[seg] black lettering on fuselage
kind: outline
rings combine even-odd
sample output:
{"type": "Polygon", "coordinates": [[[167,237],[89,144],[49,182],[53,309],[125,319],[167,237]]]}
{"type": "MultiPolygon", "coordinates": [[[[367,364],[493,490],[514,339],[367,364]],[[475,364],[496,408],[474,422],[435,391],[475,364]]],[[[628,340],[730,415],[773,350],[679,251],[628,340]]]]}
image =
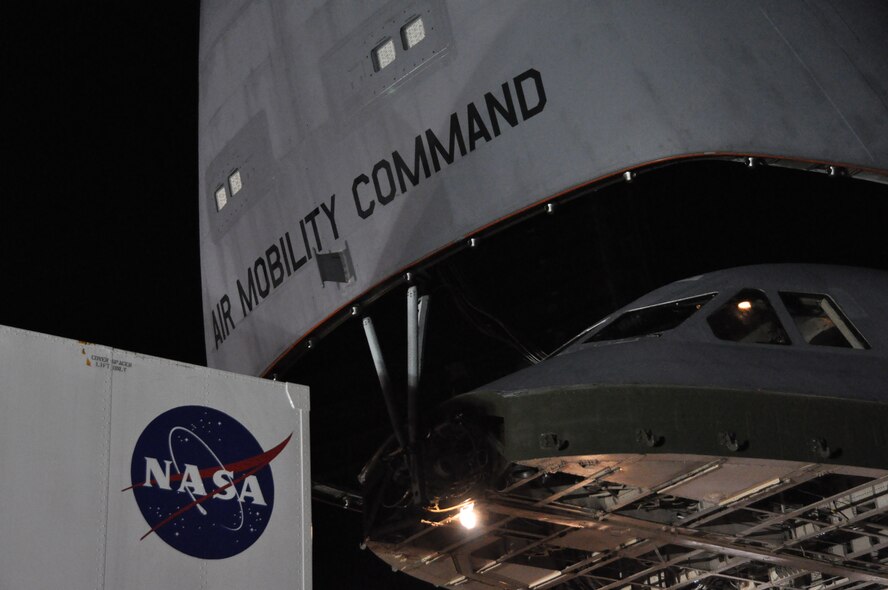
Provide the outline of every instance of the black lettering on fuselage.
{"type": "Polygon", "coordinates": [[[292,243],[288,232],[285,232],[284,238],[285,238],[287,244],[287,248],[293,267],[293,274],[297,271],[306,263],[307,259],[304,254],[299,260],[296,260],[294,256],[292,243]]]}
{"type": "MultiPolygon", "coordinates": [[[[335,219],[335,195],[331,195],[329,205],[325,203],[315,208],[304,218],[299,221],[305,249],[304,254],[297,259],[295,253],[291,236],[289,231],[285,232],[268,246],[260,257],[256,258],[251,266],[247,267],[245,281],[239,278],[235,282],[241,309],[242,318],[246,318],[261,301],[270,296],[272,292],[282,286],[287,279],[303,268],[311,257],[307,224],[311,225],[314,238],[319,250],[323,249],[323,240],[317,220],[322,211],[329,224],[335,240],[339,235],[335,219]]],[[[231,300],[226,293],[211,309],[211,324],[213,328],[214,345],[216,349],[224,342],[236,326],[231,314],[231,300]]]]}
{"type": "Polygon", "coordinates": [[[317,247],[317,251],[323,250],[317,224],[315,218],[320,214],[320,210],[317,206],[304,218],[306,224],[311,224],[317,247]]]}
{"type": "Polygon", "coordinates": [[[282,265],[280,252],[276,245],[271,245],[265,252],[266,259],[268,263],[268,267],[272,286],[272,288],[276,288],[284,281],[284,270],[282,265]]]}
{"type": "Polygon", "coordinates": [[[389,162],[383,159],[374,166],[372,174],[377,200],[380,204],[385,205],[391,202],[395,198],[396,190],[393,174],[389,162]],[[383,193],[380,182],[379,173],[384,170],[388,187],[388,191],[383,193]]]}
{"type": "Polygon", "coordinates": [[[426,130],[425,134],[435,172],[439,172],[442,167],[438,159],[439,153],[447,165],[452,164],[455,158],[455,151],[458,146],[460,156],[466,156],[466,151],[465,142],[463,137],[459,120],[457,113],[453,113],[450,118],[448,149],[445,151],[443,146],[431,129],[426,130]]]}
{"type": "Polygon", "coordinates": [[[414,152],[414,160],[413,169],[409,168],[401,156],[398,151],[393,152],[392,156],[400,188],[402,193],[407,193],[407,189],[404,178],[406,176],[412,186],[416,186],[420,181],[420,165],[425,178],[428,178],[430,174],[422,134],[415,137],[414,152]]]}
{"type": "Polygon", "coordinates": [[[285,267],[286,275],[288,278],[291,274],[291,261],[290,263],[292,252],[289,257],[285,246],[284,238],[283,236],[279,238],[280,251],[283,255],[283,259],[285,267]]]}
{"type": "Polygon", "coordinates": [[[508,83],[503,83],[502,88],[505,105],[499,102],[493,94],[489,92],[484,95],[488,115],[493,131],[494,137],[498,137],[501,133],[499,119],[500,115],[511,127],[515,127],[518,123],[518,113],[516,112],[510,89],[508,83]]]}
{"type": "Polygon", "coordinates": [[[212,322],[214,337],[214,344],[216,349],[218,349],[220,344],[224,343],[224,338],[222,335],[219,324],[218,320],[217,322],[216,310],[211,311],[212,322]]]}
{"type": "MultiPolygon", "coordinates": [[[[361,219],[367,219],[380,210],[375,204],[387,205],[419,184],[476,149],[481,141],[490,142],[508,129],[541,113],[548,102],[540,71],[531,68],[499,86],[499,90],[483,93],[483,103],[468,102],[464,111],[450,113],[447,128],[440,137],[429,128],[414,138],[412,158],[403,151],[391,151],[391,160],[383,158],[374,165],[370,174],[360,173],[353,179],[352,194],[356,212],[361,219]]],[[[289,231],[275,238],[246,270],[246,276],[235,280],[243,318],[247,317],[254,308],[307,264],[316,252],[324,252],[324,239],[331,235],[333,240],[341,239],[336,216],[335,193],[298,221],[304,251],[298,259],[289,231]],[[327,219],[330,234],[325,233],[317,220],[327,219]]],[[[211,309],[211,322],[215,346],[217,350],[237,326],[231,316],[231,301],[226,293],[211,309]]]]}
{"type": "Polygon", "coordinates": [[[258,303],[259,299],[257,292],[252,268],[247,268],[247,289],[245,291],[239,279],[236,281],[243,317],[246,317],[252,310],[254,305],[258,303]]]}
{"type": "MultiPolygon", "coordinates": [[[[412,166],[408,164],[411,160],[399,151],[393,151],[391,161],[382,158],[374,165],[370,174],[361,173],[353,179],[352,194],[356,212],[361,219],[368,219],[377,211],[376,204],[386,205],[392,202],[398,193],[403,194],[446,167],[454,163],[458,156],[463,157],[476,149],[481,141],[489,142],[498,137],[509,127],[514,127],[543,111],[547,100],[541,74],[532,67],[509,81],[501,84],[499,93],[486,92],[483,96],[482,110],[473,102],[467,103],[462,120],[458,112],[450,113],[445,144],[431,128],[414,138],[412,166]],[[375,190],[375,198],[368,190],[371,179],[375,190]]],[[[332,197],[330,211],[322,204],[323,211],[328,214],[335,239],[339,238],[333,214],[332,197]]]]}
{"type": "Polygon", "coordinates": [[[534,69],[529,69],[513,79],[523,120],[526,120],[542,112],[546,104],[547,100],[545,91],[540,73],[534,69]],[[524,82],[529,79],[533,79],[533,85],[535,89],[537,97],[537,104],[532,107],[528,107],[524,86],[524,82]]]}
{"type": "Polygon", "coordinates": [[[323,201],[320,206],[322,210],[327,217],[330,225],[334,240],[338,239],[339,235],[334,213],[335,213],[335,194],[330,195],[330,203],[329,207],[323,201]]]}
{"type": "Polygon", "coordinates": [[[265,259],[260,257],[254,263],[253,270],[256,281],[256,286],[258,294],[263,299],[267,297],[270,291],[271,285],[269,278],[267,266],[265,259]]]}
{"type": "Polygon", "coordinates": [[[221,316],[221,322],[227,336],[231,331],[235,329],[235,325],[231,317],[231,306],[230,299],[226,293],[220,300],[221,316]]]}
{"type": "Polygon", "coordinates": [[[469,151],[474,151],[477,140],[484,139],[487,143],[492,139],[477,108],[473,103],[469,103],[467,108],[468,128],[468,145],[469,151]]]}

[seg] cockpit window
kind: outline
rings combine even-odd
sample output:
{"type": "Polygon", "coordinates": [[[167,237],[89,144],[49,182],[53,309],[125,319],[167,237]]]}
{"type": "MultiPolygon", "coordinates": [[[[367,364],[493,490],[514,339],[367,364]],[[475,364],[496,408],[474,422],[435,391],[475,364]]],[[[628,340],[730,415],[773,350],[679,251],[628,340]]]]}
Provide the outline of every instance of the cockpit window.
{"type": "Polygon", "coordinates": [[[789,345],[791,341],[764,292],[754,289],[743,289],[706,319],[716,337],[723,340],[748,343],[789,345]]]}
{"type": "Polygon", "coordinates": [[[836,304],[829,296],[821,294],[806,294],[781,292],[780,296],[790,315],[793,319],[799,331],[806,342],[813,345],[863,349],[869,348],[867,343],[844,315],[836,304]]]}
{"type": "Polygon", "coordinates": [[[626,312],[584,342],[592,342],[642,337],[647,335],[658,334],[675,328],[699,309],[708,301],[714,297],[715,293],[707,294],[633,310],[626,312]]]}

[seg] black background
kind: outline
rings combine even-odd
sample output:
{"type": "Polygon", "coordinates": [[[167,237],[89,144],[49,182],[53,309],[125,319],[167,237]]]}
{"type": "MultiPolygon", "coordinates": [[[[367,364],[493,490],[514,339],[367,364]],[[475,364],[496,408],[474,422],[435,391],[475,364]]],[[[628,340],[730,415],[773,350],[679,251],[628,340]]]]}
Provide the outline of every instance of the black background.
{"type": "Polygon", "coordinates": [[[2,299],[0,303],[0,323],[200,364],[205,362],[202,337],[197,210],[197,169],[198,3],[191,2],[134,5],[129,3],[94,2],[49,9],[45,4],[6,20],[4,93],[4,169],[7,182],[2,190],[2,299]]]}

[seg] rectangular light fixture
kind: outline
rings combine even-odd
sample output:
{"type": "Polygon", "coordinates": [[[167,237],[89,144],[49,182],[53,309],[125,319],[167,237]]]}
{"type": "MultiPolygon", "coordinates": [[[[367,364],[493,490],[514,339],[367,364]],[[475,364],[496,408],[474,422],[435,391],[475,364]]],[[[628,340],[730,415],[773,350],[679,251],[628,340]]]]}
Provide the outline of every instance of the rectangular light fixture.
{"type": "Polygon", "coordinates": [[[217,211],[220,211],[227,205],[228,199],[226,188],[224,186],[220,186],[215,192],[215,199],[217,211]]]}
{"type": "Polygon", "coordinates": [[[372,52],[373,63],[375,71],[380,71],[392,63],[396,58],[396,50],[394,41],[390,38],[388,38],[375,47],[372,52]]]}
{"type": "Polygon", "coordinates": [[[415,46],[425,38],[426,34],[423,21],[421,17],[416,17],[401,28],[401,36],[404,49],[408,50],[415,46]]]}
{"type": "Polygon", "coordinates": [[[242,188],[242,183],[241,176],[239,170],[235,170],[229,177],[229,187],[231,192],[231,196],[236,195],[242,188]]]}

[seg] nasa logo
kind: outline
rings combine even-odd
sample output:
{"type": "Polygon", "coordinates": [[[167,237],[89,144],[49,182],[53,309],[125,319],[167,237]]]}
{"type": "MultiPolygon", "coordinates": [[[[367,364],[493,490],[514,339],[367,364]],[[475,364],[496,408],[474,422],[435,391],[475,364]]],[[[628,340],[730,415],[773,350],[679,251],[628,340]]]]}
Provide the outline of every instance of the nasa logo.
{"type": "Polygon", "coordinates": [[[142,539],[154,533],[175,549],[194,557],[206,559],[224,559],[241,553],[258,540],[268,524],[274,506],[274,484],[270,463],[288,443],[293,434],[266,452],[245,427],[223,412],[204,406],[181,406],[159,415],[143,431],[134,448],[131,466],[131,486],[122,491],[132,491],[140,510],[150,527],[142,539]]]}

